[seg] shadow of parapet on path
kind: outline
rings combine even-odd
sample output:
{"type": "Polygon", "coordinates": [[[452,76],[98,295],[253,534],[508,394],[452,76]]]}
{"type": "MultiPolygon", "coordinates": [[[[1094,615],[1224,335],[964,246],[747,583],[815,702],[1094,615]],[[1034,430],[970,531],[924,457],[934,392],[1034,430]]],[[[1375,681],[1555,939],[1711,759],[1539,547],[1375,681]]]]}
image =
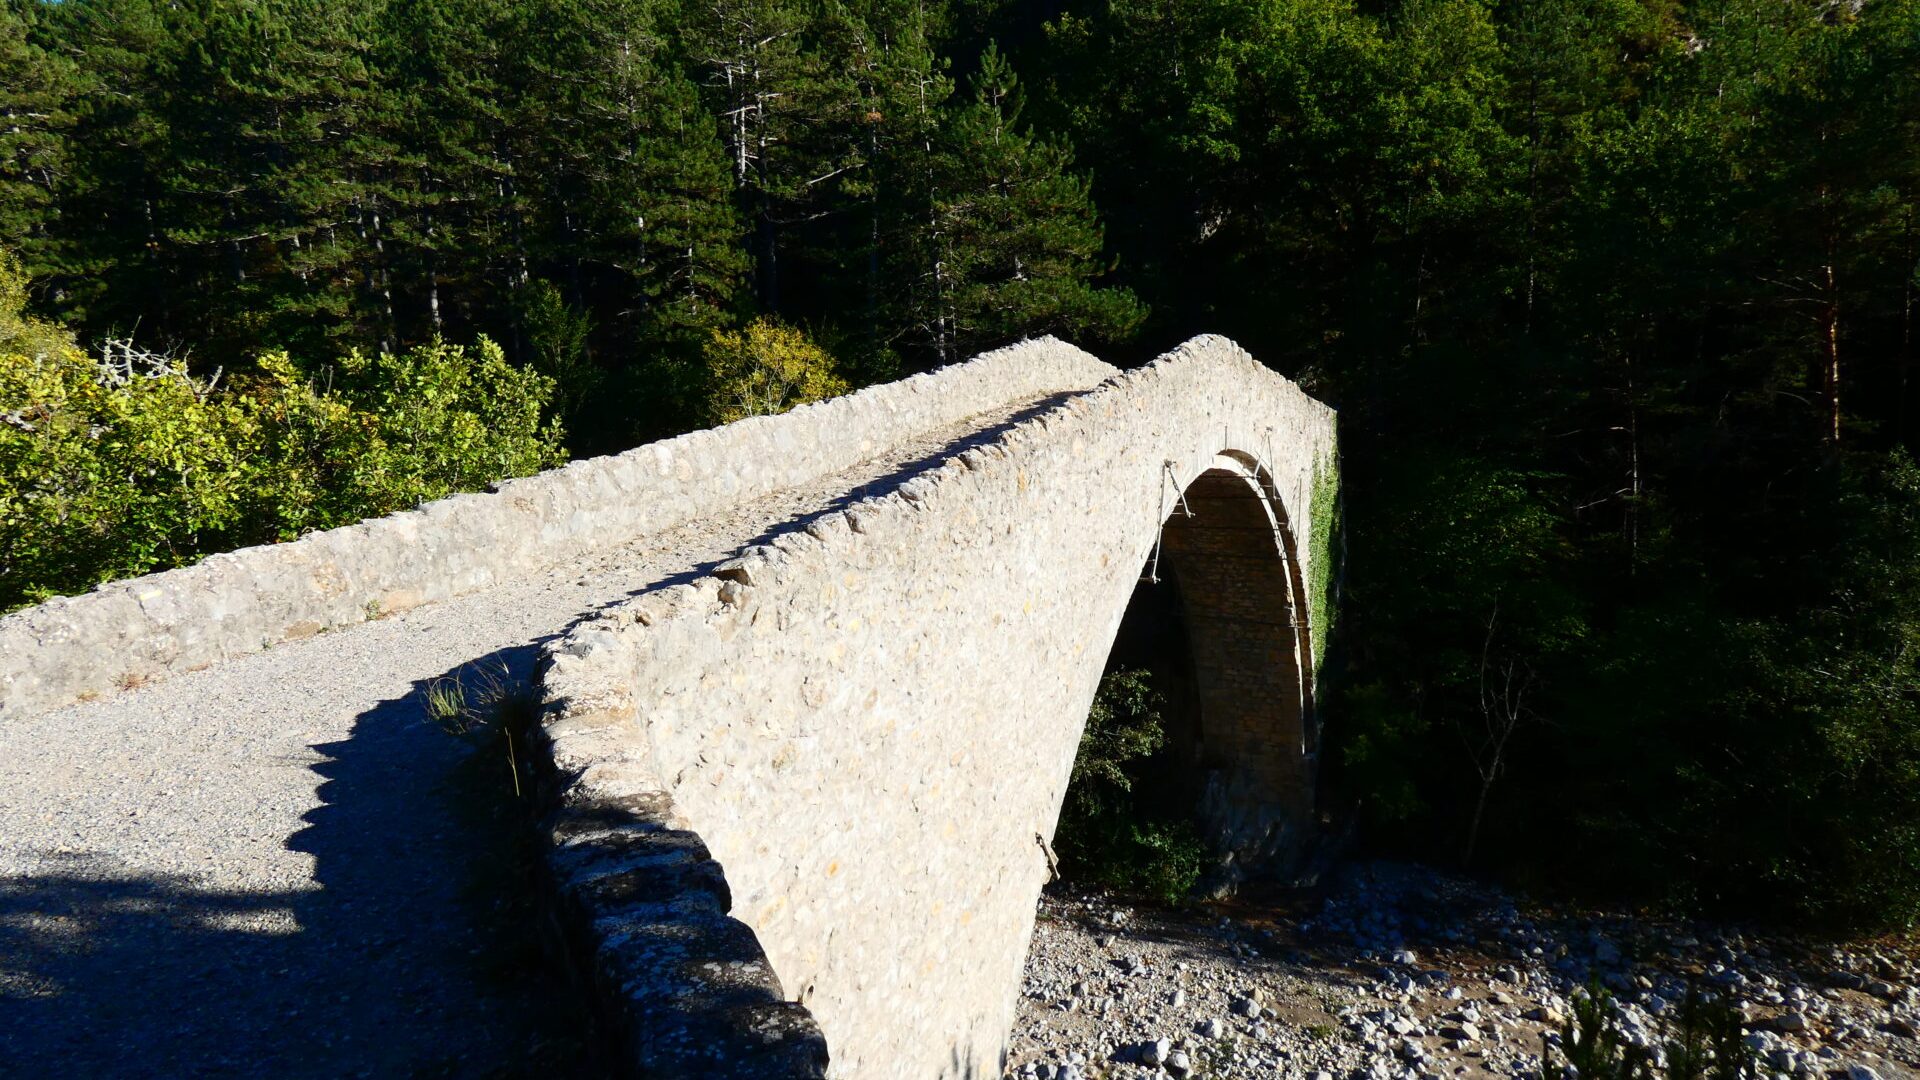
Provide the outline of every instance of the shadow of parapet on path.
{"type": "MultiPolygon", "coordinates": [[[[531,955],[522,911],[473,894],[477,887],[502,888],[487,875],[505,838],[488,829],[497,818],[472,786],[472,750],[428,722],[418,692],[362,713],[347,739],[319,745],[320,803],[286,845],[314,856],[313,881],[254,893],[208,890],[191,875],[137,873],[101,855],[49,854],[39,872],[0,880],[0,1077],[552,1077],[596,1075],[581,1017],[563,979],[531,955]]],[[[483,657],[446,675],[458,677],[481,665],[526,676],[535,651],[531,645],[483,657]]]]}
{"type": "Polygon", "coordinates": [[[362,714],[348,740],[317,746],[331,758],[314,769],[328,779],[319,789],[323,802],[305,816],[310,825],[287,841],[290,848],[313,854],[315,881],[341,902],[308,907],[306,921],[336,967],[366,972],[356,1030],[391,1047],[411,1047],[404,1069],[436,1075],[594,1075],[590,1033],[555,958],[542,956],[530,905],[536,893],[530,815],[516,806],[511,774],[497,745],[471,745],[449,736],[426,714],[425,691],[442,679],[462,683],[470,707],[480,708],[488,684],[528,685],[538,643],[500,650],[415,684],[411,693],[362,714]]]}
{"type": "Polygon", "coordinates": [[[308,965],[294,910],[300,898],[287,893],[234,894],[203,891],[187,878],[132,874],[110,859],[88,854],[49,857],[41,872],[0,881],[0,1076],[248,1076],[270,1070],[292,1073],[272,1028],[306,1001],[294,973],[308,965]]]}

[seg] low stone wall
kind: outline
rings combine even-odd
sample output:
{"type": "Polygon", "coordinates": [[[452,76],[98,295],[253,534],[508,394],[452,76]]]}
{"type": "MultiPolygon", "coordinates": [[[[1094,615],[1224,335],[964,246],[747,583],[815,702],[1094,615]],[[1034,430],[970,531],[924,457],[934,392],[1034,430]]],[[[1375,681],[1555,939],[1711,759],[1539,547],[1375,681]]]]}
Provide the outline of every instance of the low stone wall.
{"type": "MultiPolygon", "coordinates": [[[[1217,657],[1222,686],[1292,687],[1296,704],[1311,681],[1310,600],[1296,583],[1318,581],[1307,536],[1335,461],[1333,413],[1223,339],[1208,336],[1037,416],[880,496],[815,520],[727,563],[713,576],[646,594],[584,622],[546,651],[543,684],[546,749],[560,782],[552,866],[617,1012],[655,1041],[634,1047],[634,1063],[662,1075],[708,1075],[706,1060],[686,1053],[702,1003],[751,984],[749,1016],[784,999],[806,1008],[788,1049],[809,1062],[823,1044],[831,1077],[997,1076],[1052,837],[1084,721],[1116,630],[1165,519],[1198,477],[1257,504],[1273,525],[1263,556],[1279,568],[1252,587],[1226,574],[1209,579],[1215,617],[1231,617],[1238,592],[1284,610],[1253,613],[1290,632],[1258,655],[1217,657]],[[740,928],[756,937],[767,963],[705,963],[700,944],[740,928]]],[[[1300,755],[1306,719],[1296,710],[1282,744],[1300,755]]]]}
{"type": "Polygon", "coordinates": [[[410,511],[273,545],[212,556],[194,566],[104,585],[86,595],[56,599],[0,619],[0,719],[59,705],[387,613],[489,587],[600,546],[612,545],[849,467],[902,440],[1012,401],[1096,385],[1114,370],[1073,347],[1049,338],[1017,344],[968,362],[768,418],[755,418],[503,483],[490,493],[453,496],[410,511]]]}

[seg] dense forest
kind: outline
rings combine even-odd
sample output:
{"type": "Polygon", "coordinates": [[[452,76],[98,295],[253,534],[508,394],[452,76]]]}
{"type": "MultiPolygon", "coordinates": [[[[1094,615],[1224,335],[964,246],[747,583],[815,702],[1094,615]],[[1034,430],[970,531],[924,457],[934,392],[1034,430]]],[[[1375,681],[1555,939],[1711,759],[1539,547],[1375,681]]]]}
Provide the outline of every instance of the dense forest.
{"type": "MultiPolygon", "coordinates": [[[[1130,363],[1201,331],[1225,333],[1341,410],[1345,475],[1344,604],[1325,681],[1332,814],[1375,846],[1502,873],[1532,886],[1843,925],[1907,925],[1920,915],[1920,366],[1920,0],[63,0],[6,0],[0,7],[0,244],[24,266],[31,326],[64,325],[83,346],[154,349],[194,377],[285,388],[449,348],[468,373],[512,366],[580,453],[605,451],[734,415],[714,391],[730,357],[773,348],[819,393],[934,366],[1025,334],[1054,333],[1130,363]]],[[[536,468],[551,431],[522,416],[507,455],[536,468]]],[[[497,413],[502,372],[464,417],[497,413]]]]}

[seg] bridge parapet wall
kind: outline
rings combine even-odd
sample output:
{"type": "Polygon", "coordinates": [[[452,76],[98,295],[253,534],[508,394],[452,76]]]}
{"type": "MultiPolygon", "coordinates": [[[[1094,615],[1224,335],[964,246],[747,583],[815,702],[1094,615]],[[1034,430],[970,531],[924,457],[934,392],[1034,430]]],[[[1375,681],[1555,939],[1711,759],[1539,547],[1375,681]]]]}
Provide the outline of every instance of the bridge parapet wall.
{"type": "MultiPolygon", "coordinates": [[[[997,1076],[1053,833],[1085,718],[1126,604],[1180,491],[1231,453],[1257,471],[1275,498],[1302,581],[1315,581],[1307,535],[1335,457],[1333,413],[1220,337],[1204,337],[1030,420],[879,497],[826,516],[741,555],[711,577],[648,594],[582,624],[548,651],[544,686],[549,753],[565,784],[557,827],[610,806],[637,806],[625,839],[653,830],[697,836],[731,919],[753,932],[771,964],[760,983],[807,1010],[831,1055],[830,1075],[849,1077],[997,1076]]],[[[676,946],[659,896],[671,889],[641,843],[596,859],[564,843],[587,876],[556,863],[559,888],[581,904],[612,993],[626,993],[636,1030],[681,1031],[711,974],[684,933],[676,946]],[[649,900],[628,902],[612,881],[649,900]]],[[[657,1045],[642,1063],[667,1075],[706,1068],[657,1045]]]]}
{"type": "Polygon", "coordinates": [[[971,361],[767,418],[754,418],[502,483],[488,493],[457,495],[408,511],[283,543],[215,555],[189,567],[107,584],[77,597],[61,598],[0,618],[0,718],[55,706],[431,601],[457,596],[850,467],[903,440],[1013,401],[1094,386],[1114,369],[1054,338],[1020,343],[971,361]]]}

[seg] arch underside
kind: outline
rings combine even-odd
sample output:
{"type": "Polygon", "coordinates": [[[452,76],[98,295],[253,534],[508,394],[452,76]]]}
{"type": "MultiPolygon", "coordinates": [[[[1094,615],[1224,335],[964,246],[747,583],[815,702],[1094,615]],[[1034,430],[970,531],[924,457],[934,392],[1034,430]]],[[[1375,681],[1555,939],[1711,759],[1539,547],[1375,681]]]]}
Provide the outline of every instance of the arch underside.
{"type": "Polygon", "coordinates": [[[1205,835],[1223,862],[1217,884],[1290,872],[1312,834],[1317,733],[1313,718],[1307,610],[1289,523],[1266,472],[1247,455],[1229,452],[1217,456],[1213,466],[1193,480],[1165,524],[1152,571],[1175,582],[1185,625],[1199,721],[1192,762],[1205,779],[1197,816],[1205,835]]]}

